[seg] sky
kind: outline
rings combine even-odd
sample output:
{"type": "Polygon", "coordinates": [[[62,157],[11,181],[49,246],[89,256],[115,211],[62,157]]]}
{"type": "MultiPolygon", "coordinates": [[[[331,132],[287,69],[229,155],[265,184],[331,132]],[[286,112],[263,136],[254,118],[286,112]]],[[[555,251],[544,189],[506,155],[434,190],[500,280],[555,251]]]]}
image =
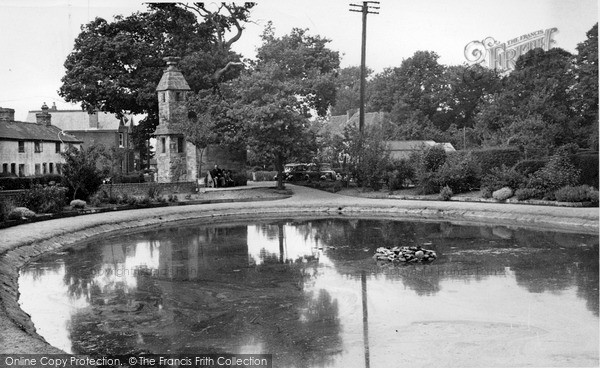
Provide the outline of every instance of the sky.
{"type": "MultiPolygon", "coordinates": [[[[585,0],[380,0],[379,13],[368,15],[366,64],[377,73],[388,67],[396,67],[419,50],[434,51],[439,55],[439,62],[447,66],[465,63],[464,48],[470,41],[480,41],[490,36],[501,43],[534,31],[555,27],[559,30],[554,36],[555,46],[576,54],[576,45],[586,39],[586,33],[598,20],[598,0],[585,0]]],[[[111,21],[114,15],[127,15],[148,9],[143,2],[130,0],[0,0],[0,107],[14,108],[16,120],[25,120],[28,110],[38,110],[44,102],[51,106],[54,102],[59,109],[73,109],[79,106],[65,102],[57,93],[65,70],[63,65],[80,31],[80,27],[98,16],[111,21]]],[[[351,3],[362,4],[354,0],[255,0],[257,6],[252,9],[251,20],[234,50],[251,59],[260,43],[260,35],[269,20],[273,22],[277,37],[289,33],[292,28],[309,29],[309,34],[322,36],[332,40],[328,47],[341,53],[341,67],[360,65],[361,33],[361,14],[349,11],[351,3]]]]}

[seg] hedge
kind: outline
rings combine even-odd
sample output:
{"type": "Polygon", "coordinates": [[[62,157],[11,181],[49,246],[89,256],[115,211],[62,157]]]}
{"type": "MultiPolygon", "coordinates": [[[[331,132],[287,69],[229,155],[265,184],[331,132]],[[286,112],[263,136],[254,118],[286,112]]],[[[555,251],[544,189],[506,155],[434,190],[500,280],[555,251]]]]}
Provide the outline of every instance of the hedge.
{"type": "Polygon", "coordinates": [[[510,167],[514,166],[521,159],[522,155],[517,147],[493,147],[477,150],[472,150],[471,152],[475,159],[480,164],[481,170],[481,175],[484,176],[491,172],[492,168],[505,166],[510,167]]]}
{"type": "Polygon", "coordinates": [[[569,156],[569,157],[576,168],[580,170],[580,184],[592,186],[599,189],[599,159],[598,152],[586,152],[569,156]]]}
{"type": "Polygon", "coordinates": [[[57,175],[47,175],[35,177],[0,177],[0,190],[13,190],[28,189],[32,187],[37,184],[42,185],[47,185],[52,182],[57,183],[61,183],[63,179],[62,175],[57,175]]]}
{"type": "Polygon", "coordinates": [[[513,168],[515,171],[525,176],[527,176],[543,168],[547,161],[543,159],[532,159],[528,160],[523,160],[518,162],[513,168]]]}

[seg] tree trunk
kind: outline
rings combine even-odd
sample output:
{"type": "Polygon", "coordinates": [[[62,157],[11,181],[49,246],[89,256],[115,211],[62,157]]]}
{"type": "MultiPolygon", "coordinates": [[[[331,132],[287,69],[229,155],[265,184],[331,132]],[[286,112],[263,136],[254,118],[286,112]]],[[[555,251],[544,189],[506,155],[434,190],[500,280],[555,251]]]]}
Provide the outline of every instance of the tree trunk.
{"type": "Polygon", "coordinates": [[[285,188],[283,180],[284,180],[283,175],[283,159],[279,153],[276,157],[275,164],[277,171],[277,189],[283,190],[285,188]]]}

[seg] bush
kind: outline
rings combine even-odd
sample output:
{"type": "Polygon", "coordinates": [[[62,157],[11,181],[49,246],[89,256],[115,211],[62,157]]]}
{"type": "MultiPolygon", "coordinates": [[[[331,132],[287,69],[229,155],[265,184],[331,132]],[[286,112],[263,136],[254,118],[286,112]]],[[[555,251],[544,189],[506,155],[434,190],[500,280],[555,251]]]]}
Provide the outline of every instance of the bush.
{"type": "Polygon", "coordinates": [[[389,190],[396,190],[404,188],[407,182],[414,180],[415,176],[415,169],[408,160],[404,159],[399,159],[401,160],[396,160],[390,163],[384,176],[384,180],[388,183],[389,190]]]}
{"type": "Polygon", "coordinates": [[[0,196],[0,222],[3,221],[7,220],[8,218],[9,213],[15,208],[14,200],[11,198],[7,198],[2,196],[1,198],[0,196]]]}
{"type": "Polygon", "coordinates": [[[566,186],[557,190],[555,193],[555,197],[557,201],[566,202],[592,202],[598,198],[598,191],[594,190],[594,188],[587,185],[581,185],[579,186],[566,186]]]}
{"type": "Polygon", "coordinates": [[[247,180],[260,181],[273,181],[273,178],[277,175],[277,171],[256,171],[254,172],[248,172],[247,179],[247,180]]]}
{"type": "Polygon", "coordinates": [[[141,183],[146,182],[142,173],[133,173],[135,174],[122,175],[116,176],[112,178],[112,183],[141,183]]]}
{"type": "Polygon", "coordinates": [[[86,205],[86,202],[82,200],[72,200],[70,203],[71,208],[84,209],[86,205]]]}
{"type": "Polygon", "coordinates": [[[41,185],[60,184],[64,178],[60,175],[51,174],[47,175],[34,177],[0,177],[0,190],[13,190],[28,189],[32,187],[37,184],[41,185]]]}
{"type": "Polygon", "coordinates": [[[10,211],[8,215],[8,219],[13,220],[25,219],[34,217],[36,213],[27,208],[23,207],[17,207],[10,211]]]}
{"type": "Polygon", "coordinates": [[[62,212],[63,208],[67,204],[67,199],[66,195],[67,189],[59,186],[43,186],[39,184],[35,184],[32,188],[19,195],[17,202],[20,206],[28,208],[37,213],[57,213],[62,212]]]}
{"type": "Polygon", "coordinates": [[[522,155],[517,147],[492,147],[479,150],[470,151],[480,166],[482,175],[484,176],[491,172],[491,169],[504,166],[511,167],[519,161],[522,155]]]}
{"type": "Polygon", "coordinates": [[[481,188],[487,188],[491,192],[493,192],[504,187],[508,187],[514,190],[518,189],[524,185],[526,181],[526,177],[517,171],[504,165],[500,167],[492,168],[490,172],[482,179],[481,184],[481,188]]]}
{"type": "MultiPolygon", "coordinates": [[[[247,185],[247,182],[248,180],[245,174],[243,173],[234,172],[232,175],[233,185],[236,186],[243,186],[247,185]]],[[[272,176],[271,179],[269,180],[272,180],[272,176]]]]}
{"type": "Polygon", "coordinates": [[[446,201],[450,200],[453,195],[453,191],[452,190],[449,186],[446,186],[442,188],[440,192],[440,199],[446,201]]]}
{"type": "Polygon", "coordinates": [[[447,156],[444,148],[440,145],[435,145],[437,146],[430,147],[425,153],[423,157],[423,170],[427,172],[434,172],[438,170],[446,161],[447,156]]]}
{"type": "Polygon", "coordinates": [[[518,200],[538,199],[542,199],[544,194],[543,192],[533,188],[520,188],[515,191],[515,195],[518,200]]]}
{"type": "Polygon", "coordinates": [[[450,155],[445,162],[439,169],[436,174],[436,179],[437,183],[440,188],[447,186],[451,189],[453,193],[458,193],[467,192],[480,187],[480,173],[481,171],[479,165],[471,154],[464,155],[450,155]]]}
{"type": "Polygon", "coordinates": [[[503,201],[513,196],[513,191],[510,187],[505,187],[500,189],[493,192],[492,195],[493,198],[500,201],[503,201]]]}
{"type": "Polygon", "coordinates": [[[148,193],[147,195],[149,199],[155,199],[161,195],[162,189],[158,184],[153,182],[154,183],[150,183],[148,187],[148,193]]]}
{"type": "Polygon", "coordinates": [[[515,171],[521,174],[526,177],[542,169],[547,162],[547,160],[538,159],[536,160],[523,160],[518,162],[513,168],[515,171]]]}
{"type": "Polygon", "coordinates": [[[581,173],[580,180],[580,184],[584,184],[595,187],[595,188],[599,188],[599,157],[598,152],[585,152],[569,156],[571,161],[577,169],[579,169],[581,173]]]}
{"type": "Polygon", "coordinates": [[[574,166],[566,155],[557,155],[552,157],[544,167],[530,176],[526,187],[534,189],[544,193],[544,198],[552,200],[554,199],[554,192],[560,188],[566,186],[572,186],[577,185],[579,181],[580,171],[574,166]]]}

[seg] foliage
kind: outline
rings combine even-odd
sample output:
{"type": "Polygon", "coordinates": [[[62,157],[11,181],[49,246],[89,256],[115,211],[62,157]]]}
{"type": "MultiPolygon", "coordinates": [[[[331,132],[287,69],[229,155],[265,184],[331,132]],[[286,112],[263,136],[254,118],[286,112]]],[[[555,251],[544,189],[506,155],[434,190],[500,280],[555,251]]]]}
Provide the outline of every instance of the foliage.
{"type": "Polygon", "coordinates": [[[23,207],[16,207],[9,212],[8,217],[9,220],[18,220],[26,218],[31,218],[35,217],[35,212],[27,208],[23,207]]]}
{"type": "Polygon", "coordinates": [[[308,157],[316,152],[316,137],[309,120],[315,111],[318,116],[325,116],[328,108],[335,100],[335,90],[334,77],[339,67],[339,53],[326,48],[329,40],[316,36],[309,36],[306,30],[293,29],[290,34],[276,38],[270,23],[261,37],[263,42],[257,53],[257,60],[251,64],[249,69],[230,85],[229,91],[237,96],[231,113],[244,123],[241,132],[251,150],[273,161],[281,179],[278,183],[279,188],[283,187],[282,177],[283,167],[287,160],[296,157],[308,157]]]}
{"type": "Polygon", "coordinates": [[[161,196],[162,188],[156,183],[153,182],[149,184],[148,189],[147,197],[151,199],[156,199],[160,197],[161,196]]]}
{"type": "Polygon", "coordinates": [[[273,181],[273,178],[277,175],[277,171],[254,171],[252,172],[248,172],[247,175],[248,180],[259,181],[273,181]]]}
{"type": "Polygon", "coordinates": [[[37,213],[60,213],[67,202],[66,197],[66,193],[67,189],[65,187],[57,186],[43,186],[36,183],[32,188],[28,189],[18,197],[17,202],[19,206],[25,207],[37,213]]]}
{"type": "Polygon", "coordinates": [[[526,177],[536,172],[541,169],[546,165],[547,161],[546,159],[532,159],[530,160],[523,160],[514,165],[513,169],[518,173],[526,177]]]}
{"type": "Polygon", "coordinates": [[[453,193],[452,189],[448,186],[445,186],[441,189],[440,194],[440,199],[444,201],[446,201],[450,200],[453,195],[453,193]]]}
{"type": "MultiPolygon", "coordinates": [[[[354,113],[360,108],[360,66],[349,66],[351,67],[341,68],[335,79],[336,95],[335,102],[331,108],[331,115],[345,115],[349,112],[354,113]]],[[[367,68],[366,78],[368,79],[373,71],[367,68]]]]}
{"type": "Polygon", "coordinates": [[[592,201],[598,202],[598,191],[593,188],[587,185],[581,185],[579,186],[567,186],[560,188],[555,192],[555,196],[557,201],[566,202],[583,202],[592,201]]]}
{"type": "Polygon", "coordinates": [[[492,192],[504,187],[508,187],[515,190],[521,187],[525,184],[527,177],[514,169],[503,165],[500,167],[491,168],[491,172],[484,176],[481,182],[481,187],[489,189],[492,192]]]}
{"type": "Polygon", "coordinates": [[[538,199],[542,199],[544,195],[543,191],[541,191],[535,188],[520,188],[515,191],[515,195],[518,200],[538,199]]]}
{"type": "Polygon", "coordinates": [[[598,188],[599,186],[599,157],[598,152],[587,152],[568,156],[571,161],[577,169],[581,171],[580,179],[580,183],[589,185],[598,188]]]}
{"type": "Polygon", "coordinates": [[[52,185],[57,183],[61,183],[63,177],[60,175],[54,175],[50,174],[52,175],[48,175],[33,177],[0,177],[0,190],[11,190],[28,189],[36,185],[52,185]]]}
{"type": "Polygon", "coordinates": [[[487,147],[489,148],[476,149],[471,151],[474,157],[479,163],[481,167],[482,175],[487,175],[492,169],[504,166],[511,167],[517,163],[521,157],[521,152],[515,147],[487,147]]]}
{"type": "Polygon", "coordinates": [[[407,159],[393,160],[387,168],[386,179],[387,184],[390,190],[396,190],[404,188],[407,182],[414,180],[415,176],[415,170],[413,166],[407,159]]]}
{"type": "Polygon", "coordinates": [[[65,183],[67,184],[73,199],[81,199],[86,200],[98,190],[102,184],[102,181],[109,171],[104,146],[93,145],[86,148],[79,149],[71,147],[61,154],[65,160],[62,171],[65,183]]]}
{"type": "Polygon", "coordinates": [[[461,155],[463,154],[456,154],[452,155],[449,155],[443,165],[436,171],[435,180],[437,183],[438,187],[449,187],[456,194],[470,191],[480,186],[481,170],[477,162],[471,154],[461,155]]]}
{"type": "Polygon", "coordinates": [[[359,132],[357,127],[353,125],[347,127],[345,131],[347,145],[348,162],[349,170],[351,174],[363,188],[370,187],[375,190],[381,189],[381,181],[385,178],[386,168],[390,166],[389,151],[385,142],[382,129],[376,126],[366,127],[362,135],[359,132]]]}
{"type": "Polygon", "coordinates": [[[246,186],[247,184],[248,179],[245,173],[233,172],[232,177],[233,182],[233,186],[246,186]]]}
{"type": "Polygon", "coordinates": [[[16,207],[15,201],[13,198],[2,196],[0,196],[0,222],[7,220],[8,218],[9,213],[16,207]]]}
{"type": "Polygon", "coordinates": [[[84,209],[86,205],[86,202],[78,199],[74,200],[72,200],[69,205],[73,208],[82,209],[84,209]]]}
{"type": "Polygon", "coordinates": [[[444,149],[441,145],[435,145],[437,146],[430,147],[425,153],[423,157],[423,170],[427,172],[433,172],[438,170],[445,162],[447,157],[446,153],[444,149]]]}
{"type": "Polygon", "coordinates": [[[59,93],[67,101],[80,103],[88,111],[100,110],[113,113],[120,117],[127,113],[147,115],[133,130],[133,141],[135,146],[147,160],[150,153],[146,146],[158,123],[158,105],[155,88],[160,79],[164,65],[163,57],[176,56],[182,58],[180,65],[192,90],[218,90],[218,82],[234,79],[239,74],[239,70],[230,66],[239,62],[241,56],[231,51],[231,45],[241,38],[244,23],[249,21],[248,14],[254,3],[247,2],[240,6],[222,3],[212,10],[199,3],[192,5],[169,3],[149,3],[147,12],[138,12],[126,17],[117,15],[112,22],[98,17],[85,25],[75,41],[74,49],[68,56],[64,65],[66,70],[59,93]],[[231,35],[229,41],[224,38],[231,35]]]}
{"type": "Polygon", "coordinates": [[[567,156],[563,154],[553,156],[544,167],[531,175],[526,185],[527,188],[531,188],[543,193],[545,198],[552,200],[554,199],[554,192],[561,187],[577,185],[579,181],[580,172],[571,162],[567,156]]]}
{"type": "Polygon", "coordinates": [[[514,193],[512,189],[508,187],[504,187],[493,192],[492,194],[492,198],[493,198],[500,201],[504,201],[509,198],[513,196],[514,193]]]}
{"type": "Polygon", "coordinates": [[[594,150],[598,150],[598,136],[599,132],[598,123],[598,103],[599,97],[598,93],[599,89],[598,84],[599,79],[598,70],[598,22],[586,33],[587,39],[581,43],[577,45],[578,54],[575,62],[577,66],[576,70],[577,76],[577,82],[574,87],[574,92],[577,96],[575,100],[575,107],[581,119],[577,127],[579,128],[577,134],[581,139],[586,141],[588,147],[594,150]]]}

